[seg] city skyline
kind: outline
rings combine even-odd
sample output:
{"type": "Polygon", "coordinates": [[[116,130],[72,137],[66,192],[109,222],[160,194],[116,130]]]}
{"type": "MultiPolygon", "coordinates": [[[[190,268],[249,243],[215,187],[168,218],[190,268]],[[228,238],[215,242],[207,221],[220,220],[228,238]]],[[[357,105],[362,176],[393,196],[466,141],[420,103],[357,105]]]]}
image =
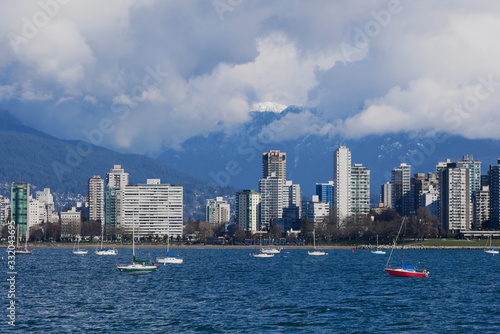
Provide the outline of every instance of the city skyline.
{"type": "Polygon", "coordinates": [[[0,2],[0,223],[4,253],[4,326],[26,332],[246,332],[250,333],[286,332],[498,332],[498,271],[494,269],[500,243],[500,70],[496,56],[500,53],[500,1],[443,0],[383,0],[361,1],[331,0],[171,0],[13,0],[0,2]]]}

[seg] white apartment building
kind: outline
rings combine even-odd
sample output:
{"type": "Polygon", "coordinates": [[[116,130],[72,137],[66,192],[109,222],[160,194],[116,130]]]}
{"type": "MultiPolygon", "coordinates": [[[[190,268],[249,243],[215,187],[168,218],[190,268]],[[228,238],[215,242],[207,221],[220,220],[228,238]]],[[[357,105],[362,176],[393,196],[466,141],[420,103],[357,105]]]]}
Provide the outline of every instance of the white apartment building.
{"type": "Polygon", "coordinates": [[[342,222],[344,219],[352,214],[351,205],[351,198],[352,194],[350,189],[351,181],[351,151],[345,146],[340,146],[334,153],[334,161],[333,165],[334,169],[333,173],[334,183],[333,204],[336,209],[338,221],[342,222]]]}
{"type": "Polygon", "coordinates": [[[41,224],[46,218],[45,215],[46,211],[45,210],[45,204],[37,200],[30,197],[28,207],[28,226],[30,227],[41,224]]]}
{"type": "Polygon", "coordinates": [[[121,206],[123,220],[121,226],[123,234],[132,235],[134,228],[136,237],[142,238],[152,236],[162,237],[166,235],[170,237],[181,237],[183,233],[183,187],[179,185],[161,184],[160,179],[148,179],[146,184],[130,185],[125,186],[122,192],[122,208],[121,206]]]}
{"type": "Polygon", "coordinates": [[[260,223],[259,230],[265,230],[269,229],[272,219],[278,218],[282,218],[283,210],[283,187],[284,183],[282,179],[278,177],[274,173],[270,176],[259,180],[259,191],[261,195],[260,210],[260,223]]]}
{"type": "Polygon", "coordinates": [[[370,213],[370,171],[366,167],[361,164],[354,164],[351,168],[351,202],[352,200],[351,209],[352,214],[366,214],[366,215],[370,213]]]}
{"type": "Polygon", "coordinates": [[[440,228],[445,231],[458,232],[461,230],[470,230],[472,223],[472,209],[470,193],[470,172],[468,167],[460,163],[449,163],[446,168],[441,171],[440,176],[440,228]]]}

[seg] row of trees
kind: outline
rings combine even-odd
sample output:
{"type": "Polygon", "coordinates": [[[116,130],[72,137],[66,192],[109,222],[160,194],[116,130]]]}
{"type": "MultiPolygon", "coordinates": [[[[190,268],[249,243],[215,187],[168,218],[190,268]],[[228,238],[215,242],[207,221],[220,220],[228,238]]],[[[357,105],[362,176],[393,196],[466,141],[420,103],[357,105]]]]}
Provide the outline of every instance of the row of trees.
{"type": "MultiPolygon", "coordinates": [[[[302,222],[299,235],[287,235],[280,224],[272,224],[267,237],[276,240],[285,237],[287,242],[294,243],[298,239],[303,240],[307,243],[312,243],[312,234],[314,228],[317,240],[328,242],[343,241],[372,241],[378,235],[381,240],[391,242],[396,235],[403,219],[394,209],[385,209],[372,215],[354,215],[339,223],[335,215],[327,216],[320,222],[314,224],[306,218],[302,222]]],[[[226,232],[223,226],[213,227],[206,222],[193,220],[186,225],[185,235],[196,235],[196,241],[204,241],[208,238],[215,236],[222,236],[230,243],[243,243],[248,239],[256,240],[260,237],[259,233],[251,233],[241,230],[236,224],[230,225],[226,232]]],[[[437,216],[432,216],[427,208],[419,208],[414,216],[407,217],[407,222],[403,235],[407,238],[420,239],[439,236],[437,216]]]]}
{"type": "MultiPolygon", "coordinates": [[[[347,218],[340,225],[335,216],[326,217],[322,222],[316,224],[316,237],[323,241],[361,240],[368,241],[372,240],[378,235],[381,240],[391,241],[395,237],[401,224],[403,218],[393,209],[385,209],[380,212],[372,215],[354,215],[347,218]]],[[[438,220],[436,216],[431,215],[427,208],[419,208],[414,216],[407,217],[407,222],[405,230],[403,234],[405,238],[423,239],[429,237],[437,237],[439,232],[438,227],[438,220]]],[[[308,235],[312,228],[311,224],[304,224],[301,231],[308,235]]]]}
{"type": "MultiPolygon", "coordinates": [[[[401,224],[402,218],[394,209],[385,209],[372,215],[356,215],[346,218],[340,225],[335,215],[327,216],[320,222],[314,224],[306,218],[302,222],[300,232],[298,236],[294,234],[286,235],[281,225],[273,224],[267,234],[267,238],[277,240],[283,238],[289,243],[294,243],[299,239],[312,244],[313,229],[315,229],[315,234],[318,241],[330,242],[343,241],[373,241],[378,234],[380,240],[390,242],[395,236],[401,224]]],[[[213,237],[223,237],[228,244],[242,244],[249,238],[256,240],[261,236],[257,233],[253,234],[240,229],[237,224],[232,224],[227,228],[223,224],[215,227],[204,221],[198,220],[189,220],[184,228],[184,235],[181,241],[190,242],[204,242],[213,237]]],[[[415,215],[409,217],[403,235],[407,238],[421,239],[438,236],[438,224],[437,217],[430,214],[428,208],[419,208],[415,215]]],[[[61,241],[61,223],[47,223],[42,225],[35,226],[30,229],[30,241],[61,241]]],[[[93,239],[101,235],[101,223],[94,221],[86,221],[81,223],[81,235],[93,239]]],[[[147,240],[165,242],[167,237],[150,236],[147,240]]],[[[6,238],[8,234],[7,225],[2,231],[2,237],[6,238]]],[[[112,232],[108,231],[107,239],[115,239],[112,232]]],[[[129,240],[132,236],[123,236],[123,240],[129,240]]]]}

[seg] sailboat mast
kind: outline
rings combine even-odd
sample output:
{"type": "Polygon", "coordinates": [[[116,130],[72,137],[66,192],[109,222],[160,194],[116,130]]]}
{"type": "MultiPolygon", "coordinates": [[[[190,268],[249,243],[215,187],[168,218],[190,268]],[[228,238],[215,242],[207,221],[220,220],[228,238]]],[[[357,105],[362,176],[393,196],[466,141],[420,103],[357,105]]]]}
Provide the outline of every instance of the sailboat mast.
{"type": "Polygon", "coordinates": [[[315,225],[313,228],[313,245],[314,249],[316,249],[315,240],[315,225]]]}
{"type": "Polygon", "coordinates": [[[135,258],[135,215],[133,215],[133,255],[135,258]]]}
{"type": "Polygon", "coordinates": [[[26,225],[25,241],[25,246],[26,250],[28,248],[28,244],[29,230],[29,222],[27,222],[26,225]]]}
{"type": "Polygon", "coordinates": [[[397,243],[397,241],[402,230],[402,228],[405,222],[405,217],[403,217],[403,220],[401,224],[397,235],[395,239],[394,240],[392,248],[391,246],[391,251],[386,264],[386,268],[389,265],[394,249],[397,243]]]}

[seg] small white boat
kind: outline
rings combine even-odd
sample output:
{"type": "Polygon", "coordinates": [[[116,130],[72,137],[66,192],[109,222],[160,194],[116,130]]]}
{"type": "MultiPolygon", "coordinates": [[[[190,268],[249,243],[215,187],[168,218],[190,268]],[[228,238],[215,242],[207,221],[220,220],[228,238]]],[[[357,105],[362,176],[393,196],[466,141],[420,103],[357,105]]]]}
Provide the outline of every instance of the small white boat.
{"type": "Polygon", "coordinates": [[[268,253],[258,252],[260,253],[255,253],[249,254],[252,256],[258,258],[267,258],[274,257],[274,254],[272,253],[268,253]]]}
{"type": "Polygon", "coordinates": [[[86,255],[88,252],[88,250],[84,250],[78,249],[80,250],[75,250],[74,249],[73,254],[80,255],[86,255]]]}
{"type": "Polygon", "coordinates": [[[262,245],[262,240],[260,236],[260,241],[259,252],[257,253],[251,253],[249,254],[253,257],[260,258],[267,258],[274,257],[274,254],[278,253],[281,251],[276,249],[276,251],[272,248],[263,248],[262,245]]]}
{"type": "Polygon", "coordinates": [[[262,253],[273,254],[278,254],[280,253],[282,249],[280,248],[281,249],[275,248],[262,248],[261,251],[262,253]]]}
{"type": "Polygon", "coordinates": [[[93,252],[97,255],[118,255],[118,250],[114,248],[112,249],[108,249],[100,248],[102,249],[98,249],[93,252]]]}
{"type": "Polygon", "coordinates": [[[379,249],[378,237],[378,233],[377,236],[377,249],[370,252],[373,254],[377,254],[382,255],[386,254],[386,251],[383,251],[379,249]]]}
{"type": "Polygon", "coordinates": [[[183,263],[183,259],[178,255],[169,253],[169,249],[170,237],[167,237],[167,253],[166,257],[157,257],[156,259],[158,263],[161,263],[165,265],[168,264],[181,264],[183,263]]]}
{"type": "Polygon", "coordinates": [[[308,251],[308,255],[315,256],[321,256],[328,255],[328,253],[322,250],[315,249],[311,251],[308,251]]]}
{"type": "Polygon", "coordinates": [[[78,238],[76,238],[74,247],[73,248],[73,254],[80,255],[86,255],[88,252],[88,250],[80,249],[79,244],[80,240],[79,236],[78,238]]]}
{"type": "Polygon", "coordinates": [[[100,248],[96,248],[95,252],[93,252],[97,255],[118,255],[118,250],[114,248],[110,249],[103,248],[103,241],[104,225],[105,224],[101,223],[102,228],[101,229],[101,241],[100,248]]]}
{"type": "Polygon", "coordinates": [[[179,257],[172,256],[171,254],[167,254],[167,257],[163,257],[163,258],[158,257],[157,260],[158,263],[167,264],[181,264],[183,263],[183,259],[179,257]]]}
{"type": "Polygon", "coordinates": [[[315,256],[321,256],[328,255],[328,253],[326,251],[318,249],[316,249],[315,242],[315,228],[313,228],[313,250],[309,251],[308,250],[308,255],[315,256]]]}
{"type": "Polygon", "coordinates": [[[494,255],[499,254],[499,251],[496,249],[492,247],[492,237],[490,234],[488,242],[485,249],[484,250],[485,253],[494,255]]]}
{"type": "Polygon", "coordinates": [[[373,254],[377,254],[382,255],[386,254],[386,251],[379,250],[375,250],[370,252],[373,254]]]}
{"type": "Polygon", "coordinates": [[[25,243],[24,247],[20,246],[19,245],[19,240],[20,236],[19,229],[19,224],[17,227],[16,246],[15,250],[13,251],[15,255],[23,255],[21,254],[29,255],[33,254],[33,250],[28,248],[28,243],[27,245],[28,239],[28,229],[26,230],[25,239],[25,243]]]}

